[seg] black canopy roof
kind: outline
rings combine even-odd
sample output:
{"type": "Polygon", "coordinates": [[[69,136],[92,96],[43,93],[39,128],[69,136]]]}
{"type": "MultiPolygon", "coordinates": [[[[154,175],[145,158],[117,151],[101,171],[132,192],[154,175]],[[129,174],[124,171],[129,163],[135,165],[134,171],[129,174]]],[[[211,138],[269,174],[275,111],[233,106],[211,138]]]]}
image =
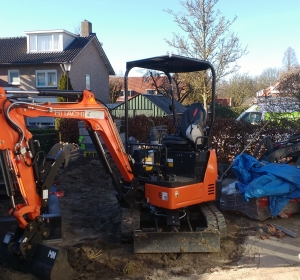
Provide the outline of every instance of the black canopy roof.
{"type": "Polygon", "coordinates": [[[190,58],[177,55],[166,55],[164,56],[159,56],[140,60],[132,61],[126,63],[127,72],[131,70],[131,69],[135,67],[144,68],[160,71],[167,73],[179,73],[188,72],[201,71],[209,69],[213,70],[213,66],[207,61],[190,58]]]}
{"type": "MultiPolygon", "coordinates": [[[[129,149],[128,142],[128,83],[127,81],[129,72],[132,68],[136,67],[155,70],[164,72],[168,77],[170,83],[172,83],[170,73],[183,73],[199,71],[204,71],[210,68],[212,75],[212,99],[211,122],[207,134],[209,136],[214,122],[215,108],[215,79],[216,81],[215,71],[211,63],[207,61],[190,58],[177,55],[164,55],[140,60],[132,61],[126,63],[126,71],[124,79],[125,91],[125,145],[127,153],[129,149]]],[[[172,102],[174,125],[178,129],[175,112],[176,108],[174,103],[174,99],[172,87],[171,86],[170,90],[172,98],[172,102]]]]}

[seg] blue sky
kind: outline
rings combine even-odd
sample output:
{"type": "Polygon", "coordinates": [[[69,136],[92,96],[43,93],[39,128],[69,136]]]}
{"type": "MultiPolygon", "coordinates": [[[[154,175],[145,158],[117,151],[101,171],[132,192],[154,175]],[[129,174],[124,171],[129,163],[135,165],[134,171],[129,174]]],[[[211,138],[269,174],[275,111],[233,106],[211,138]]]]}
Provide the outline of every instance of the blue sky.
{"type": "MultiPolygon", "coordinates": [[[[170,49],[163,38],[172,39],[172,32],[180,32],[179,28],[174,22],[172,16],[162,10],[169,8],[176,12],[183,9],[178,0],[154,0],[150,1],[142,0],[54,0],[50,1],[34,0],[16,0],[13,5],[8,1],[1,1],[0,37],[12,37],[25,36],[24,31],[63,29],[73,33],[83,20],[87,20],[92,23],[92,27],[103,47],[116,73],[125,72],[126,61],[139,59],[166,54],[170,49]]],[[[258,75],[267,67],[281,67],[284,51],[290,46],[295,50],[298,60],[300,59],[300,38],[299,34],[300,18],[299,14],[300,8],[300,0],[219,0],[217,7],[224,16],[230,20],[235,16],[239,17],[230,29],[238,35],[242,46],[248,46],[249,53],[237,62],[241,67],[240,73],[248,73],[253,76],[258,75]]]]}

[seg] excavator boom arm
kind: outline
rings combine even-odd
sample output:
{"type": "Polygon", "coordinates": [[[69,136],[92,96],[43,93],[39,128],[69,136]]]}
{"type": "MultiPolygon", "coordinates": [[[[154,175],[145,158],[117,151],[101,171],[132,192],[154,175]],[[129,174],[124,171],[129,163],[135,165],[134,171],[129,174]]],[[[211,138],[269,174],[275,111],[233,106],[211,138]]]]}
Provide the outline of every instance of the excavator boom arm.
{"type": "MultiPolygon", "coordinates": [[[[82,92],[81,100],[77,102],[68,102],[46,103],[40,104],[8,99],[4,89],[0,87],[0,106],[1,110],[0,119],[0,123],[2,130],[0,138],[0,148],[3,160],[6,162],[13,177],[17,184],[24,201],[24,204],[18,206],[14,205],[11,213],[18,221],[20,227],[25,228],[27,223],[24,218],[25,213],[32,220],[39,216],[42,205],[42,194],[37,191],[32,164],[33,166],[34,156],[30,148],[29,141],[32,137],[31,133],[26,129],[25,117],[44,117],[67,118],[82,120],[86,124],[86,128],[96,136],[99,134],[108,150],[112,158],[121,174],[124,181],[129,184],[133,181],[134,176],[132,170],[131,158],[126,154],[125,149],[115,124],[107,108],[103,105],[97,102],[92,92],[86,90],[82,92]]],[[[50,186],[47,186],[46,193],[50,186]]],[[[13,182],[6,182],[11,184],[13,182]]]]}

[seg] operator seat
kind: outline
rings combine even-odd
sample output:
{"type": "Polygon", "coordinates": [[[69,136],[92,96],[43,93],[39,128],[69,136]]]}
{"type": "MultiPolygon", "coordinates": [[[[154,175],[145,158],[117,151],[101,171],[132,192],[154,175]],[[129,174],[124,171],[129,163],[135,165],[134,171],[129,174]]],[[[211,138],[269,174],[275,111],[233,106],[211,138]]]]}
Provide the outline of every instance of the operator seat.
{"type": "Polygon", "coordinates": [[[168,135],[162,139],[162,143],[167,146],[174,145],[187,145],[193,143],[197,146],[197,145],[202,144],[203,140],[202,136],[205,136],[206,124],[206,112],[201,103],[194,103],[189,106],[187,110],[185,110],[180,120],[180,130],[178,135],[168,135]],[[195,143],[197,140],[197,144],[195,143]]]}

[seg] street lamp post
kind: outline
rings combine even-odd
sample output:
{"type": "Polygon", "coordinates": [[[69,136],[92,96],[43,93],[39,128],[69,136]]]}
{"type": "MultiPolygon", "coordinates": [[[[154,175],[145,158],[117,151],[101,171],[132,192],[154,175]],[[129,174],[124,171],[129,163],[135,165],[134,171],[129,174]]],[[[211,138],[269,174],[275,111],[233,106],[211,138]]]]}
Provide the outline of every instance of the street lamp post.
{"type": "Polygon", "coordinates": [[[67,90],[69,90],[69,73],[71,69],[71,61],[68,61],[64,63],[64,69],[67,74],[67,90]]]}

